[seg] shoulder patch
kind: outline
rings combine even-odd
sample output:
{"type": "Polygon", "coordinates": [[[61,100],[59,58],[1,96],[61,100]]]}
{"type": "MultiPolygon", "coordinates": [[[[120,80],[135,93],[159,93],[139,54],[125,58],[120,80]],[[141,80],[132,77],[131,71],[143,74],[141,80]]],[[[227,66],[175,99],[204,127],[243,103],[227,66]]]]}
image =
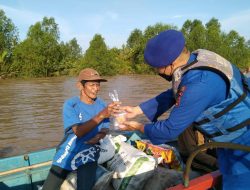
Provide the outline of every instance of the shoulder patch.
{"type": "Polygon", "coordinates": [[[185,89],[186,91],[186,86],[181,86],[178,90],[176,94],[176,101],[175,106],[179,106],[180,105],[181,97],[183,96],[185,89]]]}

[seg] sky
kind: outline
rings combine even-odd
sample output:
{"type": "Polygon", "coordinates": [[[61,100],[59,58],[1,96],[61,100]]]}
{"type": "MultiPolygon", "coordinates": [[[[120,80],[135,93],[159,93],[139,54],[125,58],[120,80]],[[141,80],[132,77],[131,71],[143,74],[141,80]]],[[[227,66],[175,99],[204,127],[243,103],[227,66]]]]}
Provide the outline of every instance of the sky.
{"type": "Polygon", "coordinates": [[[20,40],[24,40],[30,26],[38,22],[42,21],[43,17],[53,17],[58,25],[60,33],[60,40],[66,42],[76,37],[79,44],[84,51],[89,47],[89,43],[95,34],[101,34],[105,41],[106,45],[110,48],[116,47],[119,48],[126,42],[131,32],[135,29],[139,29],[143,31],[150,25],[155,25],[156,23],[171,24],[177,26],[179,30],[187,19],[193,20],[196,19],[201,20],[204,25],[213,17],[219,20],[222,31],[227,33],[231,30],[236,30],[241,36],[245,37],[245,40],[250,40],[250,0],[0,0],[0,9],[4,10],[6,16],[12,20],[18,30],[20,40]]]}

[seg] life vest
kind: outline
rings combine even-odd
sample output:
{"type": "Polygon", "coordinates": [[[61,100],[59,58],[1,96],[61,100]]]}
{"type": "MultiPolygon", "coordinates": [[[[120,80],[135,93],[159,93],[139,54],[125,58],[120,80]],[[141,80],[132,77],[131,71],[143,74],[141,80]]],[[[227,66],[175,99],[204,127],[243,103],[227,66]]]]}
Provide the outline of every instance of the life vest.
{"type": "Polygon", "coordinates": [[[207,109],[201,113],[199,117],[195,120],[194,125],[195,128],[211,140],[219,142],[229,142],[235,139],[241,135],[250,128],[250,119],[250,92],[245,76],[240,72],[238,68],[225,59],[219,55],[213,52],[206,50],[200,49],[193,52],[193,54],[197,54],[197,59],[193,62],[187,65],[178,68],[174,71],[173,75],[172,86],[175,97],[176,97],[178,89],[179,90],[182,77],[187,71],[195,69],[202,70],[207,70],[212,71],[218,74],[226,81],[228,88],[227,98],[223,101],[207,109]]]}

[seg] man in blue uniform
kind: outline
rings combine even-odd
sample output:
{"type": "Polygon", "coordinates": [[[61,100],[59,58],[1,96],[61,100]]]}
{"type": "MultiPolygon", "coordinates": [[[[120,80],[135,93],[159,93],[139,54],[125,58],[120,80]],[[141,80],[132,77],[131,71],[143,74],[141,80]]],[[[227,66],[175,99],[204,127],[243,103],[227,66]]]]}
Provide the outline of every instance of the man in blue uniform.
{"type": "MultiPolygon", "coordinates": [[[[144,114],[153,122],[145,125],[135,121],[128,121],[123,123],[122,130],[138,130],[142,132],[155,144],[160,144],[175,138],[179,135],[188,127],[192,125],[204,135],[214,141],[221,142],[231,142],[250,146],[250,97],[249,88],[247,84],[247,79],[240,73],[239,69],[222,57],[215,53],[207,50],[200,49],[190,53],[185,46],[185,39],[181,32],[174,30],[168,30],[160,33],[148,41],[144,53],[145,62],[155,68],[159,75],[169,81],[172,81],[172,88],[167,90],[159,95],[135,107],[128,106],[124,107],[128,118],[133,118],[138,115],[144,114]],[[156,119],[171,107],[173,107],[168,119],[159,121],[156,119]]],[[[245,189],[249,187],[250,183],[250,155],[248,152],[236,151],[229,149],[219,149],[218,154],[220,170],[223,175],[223,189],[245,189]]]]}
{"type": "Polygon", "coordinates": [[[43,190],[59,190],[63,182],[71,171],[77,170],[77,189],[82,190],[91,190],[95,182],[96,171],[97,167],[97,160],[99,156],[99,151],[98,144],[100,139],[105,137],[105,135],[109,127],[109,119],[112,109],[117,104],[113,103],[107,106],[105,102],[97,96],[100,89],[100,82],[106,82],[106,80],[102,78],[96,70],[87,67],[80,72],[77,83],[77,87],[80,92],[80,96],[73,97],[65,101],[63,108],[64,137],[60,144],[58,145],[48,177],[43,186],[43,190]]]}

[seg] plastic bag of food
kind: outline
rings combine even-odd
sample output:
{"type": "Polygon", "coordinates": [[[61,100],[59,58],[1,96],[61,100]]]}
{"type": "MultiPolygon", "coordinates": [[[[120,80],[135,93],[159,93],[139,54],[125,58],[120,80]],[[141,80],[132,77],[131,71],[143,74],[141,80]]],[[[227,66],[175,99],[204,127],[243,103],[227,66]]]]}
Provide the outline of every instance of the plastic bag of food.
{"type": "MultiPolygon", "coordinates": [[[[111,124],[114,130],[120,130],[120,127],[119,126],[126,121],[126,116],[125,118],[126,112],[122,111],[121,111],[115,115],[113,115],[115,116],[111,118],[111,124]]],[[[113,90],[115,91],[109,93],[109,95],[112,101],[115,102],[119,102],[119,99],[117,90],[113,90]]]]}
{"type": "Polygon", "coordinates": [[[159,162],[160,160],[159,164],[162,164],[172,169],[181,170],[183,169],[183,165],[178,153],[174,147],[167,145],[153,145],[150,141],[146,140],[140,140],[136,141],[136,147],[140,150],[144,152],[149,155],[151,155],[158,159],[159,162]]]}
{"type": "Polygon", "coordinates": [[[151,156],[147,155],[143,152],[124,142],[116,142],[117,148],[118,146],[117,152],[113,158],[109,161],[107,163],[107,169],[115,172],[112,181],[113,187],[117,190],[141,190],[148,179],[152,176],[155,169],[157,165],[156,160],[151,156]]]}

